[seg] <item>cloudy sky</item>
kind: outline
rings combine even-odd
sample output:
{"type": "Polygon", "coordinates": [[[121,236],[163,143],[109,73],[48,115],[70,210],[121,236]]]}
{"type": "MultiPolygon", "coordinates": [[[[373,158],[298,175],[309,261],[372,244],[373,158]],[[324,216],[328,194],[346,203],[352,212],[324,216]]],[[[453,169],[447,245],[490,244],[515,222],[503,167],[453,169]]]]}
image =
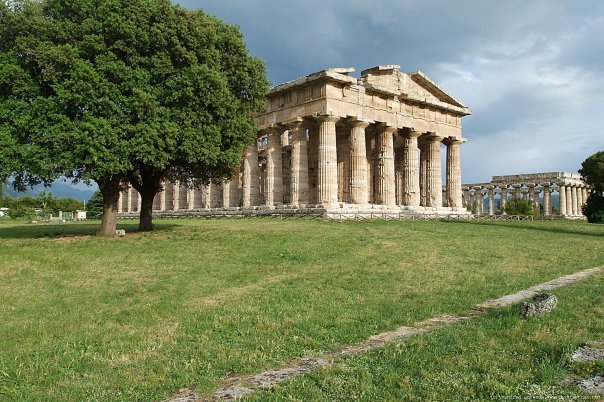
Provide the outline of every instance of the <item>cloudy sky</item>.
{"type": "Polygon", "coordinates": [[[471,108],[473,115],[463,118],[463,134],[470,140],[462,148],[462,173],[464,182],[488,181],[492,175],[553,171],[576,171],[587,156],[604,148],[604,49],[604,1],[510,0],[503,2],[479,0],[304,0],[180,0],[178,4],[191,9],[200,8],[230,23],[239,25],[247,41],[251,53],[266,60],[270,82],[277,84],[330,67],[354,67],[358,70],[382,64],[399,64],[404,72],[422,71],[471,108]]]}

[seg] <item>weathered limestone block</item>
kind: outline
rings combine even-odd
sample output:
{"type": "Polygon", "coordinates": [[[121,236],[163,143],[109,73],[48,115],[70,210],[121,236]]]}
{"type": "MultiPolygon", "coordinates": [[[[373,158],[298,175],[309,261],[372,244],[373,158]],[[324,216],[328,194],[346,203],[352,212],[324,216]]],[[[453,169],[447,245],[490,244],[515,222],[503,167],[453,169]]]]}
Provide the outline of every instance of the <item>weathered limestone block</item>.
{"type": "Polygon", "coordinates": [[[542,293],[534,296],[529,302],[525,302],[521,303],[520,308],[522,315],[527,318],[544,315],[552,311],[556,307],[557,303],[557,299],[555,295],[546,293],[542,293]]]}

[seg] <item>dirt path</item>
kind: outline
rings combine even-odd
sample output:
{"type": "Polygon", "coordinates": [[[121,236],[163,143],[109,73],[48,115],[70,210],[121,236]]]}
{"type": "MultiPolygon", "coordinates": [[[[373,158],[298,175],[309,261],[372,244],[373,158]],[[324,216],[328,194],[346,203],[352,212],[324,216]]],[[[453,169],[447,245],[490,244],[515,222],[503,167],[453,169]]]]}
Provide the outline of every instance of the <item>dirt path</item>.
{"type": "Polygon", "coordinates": [[[330,360],[343,356],[352,355],[381,347],[389,343],[427,332],[481,315],[491,310],[503,308],[510,306],[539,293],[572,284],[604,271],[604,266],[589,269],[555,279],[512,294],[476,305],[464,315],[456,316],[442,315],[419,322],[412,326],[403,326],[394,330],[374,335],[367,339],[363,344],[356,346],[348,345],[337,351],[321,355],[323,356],[301,358],[280,369],[267,371],[255,375],[239,376],[233,377],[224,382],[222,387],[210,395],[200,395],[195,390],[189,389],[181,390],[178,395],[166,401],[169,402],[189,402],[223,400],[237,400],[260,389],[266,389],[297,376],[310,372],[316,368],[328,365],[330,360]]]}

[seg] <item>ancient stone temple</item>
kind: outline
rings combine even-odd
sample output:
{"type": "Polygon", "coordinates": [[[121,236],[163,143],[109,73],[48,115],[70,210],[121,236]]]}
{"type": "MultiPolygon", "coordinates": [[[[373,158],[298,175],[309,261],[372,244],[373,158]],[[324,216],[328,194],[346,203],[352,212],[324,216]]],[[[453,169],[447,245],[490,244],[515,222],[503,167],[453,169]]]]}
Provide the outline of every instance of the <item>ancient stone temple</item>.
{"type": "Polygon", "coordinates": [[[518,198],[530,200],[535,211],[541,211],[544,216],[554,216],[554,206],[552,200],[552,194],[557,193],[559,202],[558,202],[556,215],[571,219],[583,218],[581,210],[587,199],[588,193],[588,187],[577,173],[559,172],[549,172],[547,173],[540,173],[500,176],[493,176],[493,181],[486,183],[464,184],[462,188],[464,195],[464,204],[468,209],[475,208],[475,213],[493,215],[504,210],[510,198],[518,198]]]}
{"type": "MultiPolygon", "coordinates": [[[[410,213],[449,214],[464,214],[460,166],[460,147],[464,140],[461,130],[461,118],[470,114],[470,110],[421,72],[402,73],[397,65],[386,65],[362,71],[359,78],[352,76],[353,68],[335,68],[322,71],[276,86],[269,92],[267,110],[257,115],[258,140],[247,148],[238,174],[230,182],[210,185],[197,190],[184,183],[166,183],[163,192],[157,196],[154,208],[159,211],[223,209],[271,211],[321,209],[327,212],[406,211],[410,213]],[[441,151],[446,162],[444,178],[442,172],[441,151]]],[[[129,189],[123,193],[120,204],[121,212],[136,212],[140,204],[136,191],[129,189]]]]}

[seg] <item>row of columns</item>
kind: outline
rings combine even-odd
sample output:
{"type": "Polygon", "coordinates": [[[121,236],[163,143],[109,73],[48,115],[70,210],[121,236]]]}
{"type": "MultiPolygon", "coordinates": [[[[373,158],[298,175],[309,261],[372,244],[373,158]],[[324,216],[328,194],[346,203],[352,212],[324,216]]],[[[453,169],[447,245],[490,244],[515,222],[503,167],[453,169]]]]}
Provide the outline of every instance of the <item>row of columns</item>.
{"type": "MultiPolygon", "coordinates": [[[[346,194],[346,202],[353,204],[368,204],[371,199],[370,190],[375,189],[373,200],[374,204],[443,207],[440,144],[443,139],[447,149],[446,186],[447,206],[461,208],[462,204],[459,143],[463,140],[454,138],[445,138],[434,133],[420,133],[410,129],[401,130],[387,125],[376,125],[375,147],[376,159],[374,175],[370,175],[371,163],[367,153],[366,129],[370,126],[370,122],[352,119],[346,121],[348,142],[345,158],[346,179],[344,183],[338,183],[338,144],[336,124],[341,118],[331,115],[323,115],[315,119],[316,124],[300,119],[283,126],[276,126],[266,130],[268,141],[266,153],[266,164],[265,205],[272,207],[282,204],[284,196],[280,138],[285,130],[290,130],[292,134],[289,202],[294,205],[318,204],[327,206],[338,203],[340,194],[346,194]],[[395,158],[394,145],[394,136],[397,131],[403,137],[403,144],[395,158]],[[306,135],[307,129],[310,134],[308,141],[306,135]]],[[[256,154],[251,150],[245,154],[248,161],[244,162],[243,184],[244,200],[252,199],[253,184],[246,181],[259,175],[254,171],[256,154]]]]}
{"type": "Polygon", "coordinates": [[[559,214],[563,216],[573,217],[582,215],[582,208],[587,200],[588,190],[585,185],[572,184],[568,184],[564,182],[545,182],[547,183],[512,184],[510,187],[504,186],[497,187],[493,185],[482,186],[478,186],[464,190],[464,204],[468,207],[472,205],[476,205],[478,214],[488,213],[490,215],[495,215],[495,193],[500,195],[499,209],[503,211],[506,207],[509,193],[514,198],[527,199],[531,201],[535,210],[541,210],[540,193],[543,193],[543,215],[548,216],[553,215],[553,210],[551,194],[555,191],[559,191],[559,214]],[[485,194],[488,198],[488,211],[484,211],[484,200],[485,194]]]}
{"type": "MultiPolygon", "coordinates": [[[[310,118],[300,118],[269,128],[262,133],[267,139],[263,172],[257,142],[246,147],[239,177],[222,185],[214,185],[198,190],[176,183],[168,183],[156,199],[154,209],[169,210],[240,206],[244,208],[263,205],[271,208],[286,203],[296,206],[316,204],[330,206],[342,202],[362,205],[371,203],[389,206],[403,205],[408,206],[442,207],[444,202],[448,207],[463,208],[460,165],[460,138],[444,137],[432,132],[419,132],[411,128],[400,128],[354,118],[344,119],[328,114],[310,118]],[[446,146],[445,200],[443,200],[443,183],[440,152],[441,142],[446,146]],[[212,201],[212,193],[222,188],[222,205],[212,201]],[[402,144],[395,152],[394,145],[395,134],[401,136],[402,144]],[[291,137],[291,145],[287,135],[282,135],[287,131],[291,137]],[[289,153],[283,153],[284,146],[289,149],[289,153]],[[289,162],[282,157],[289,154],[289,162]],[[346,130],[338,132],[338,128],[346,130]]],[[[135,212],[131,202],[120,200],[121,212],[135,212]]],[[[130,188],[121,197],[130,200],[133,195],[130,188]]]]}

